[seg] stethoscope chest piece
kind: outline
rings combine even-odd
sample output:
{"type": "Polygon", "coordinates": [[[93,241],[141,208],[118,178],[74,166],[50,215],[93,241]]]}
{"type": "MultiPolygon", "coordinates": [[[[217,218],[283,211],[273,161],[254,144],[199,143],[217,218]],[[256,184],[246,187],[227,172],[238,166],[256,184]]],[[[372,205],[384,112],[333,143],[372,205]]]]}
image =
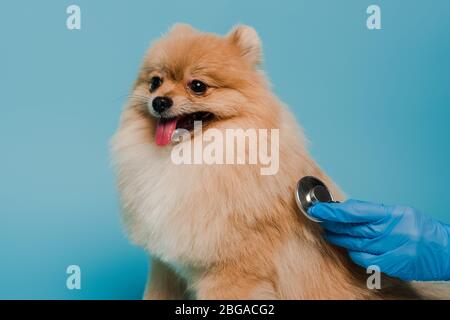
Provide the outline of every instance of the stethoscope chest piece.
{"type": "Polygon", "coordinates": [[[330,192],[324,183],[318,179],[314,177],[310,176],[305,176],[298,181],[297,186],[295,193],[295,196],[298,206],[304,215],[309,219],[315,222],[322,222],[308,215],[308,209],[315,204],[319,202],[333,202],[333,198],[330,192]]]}

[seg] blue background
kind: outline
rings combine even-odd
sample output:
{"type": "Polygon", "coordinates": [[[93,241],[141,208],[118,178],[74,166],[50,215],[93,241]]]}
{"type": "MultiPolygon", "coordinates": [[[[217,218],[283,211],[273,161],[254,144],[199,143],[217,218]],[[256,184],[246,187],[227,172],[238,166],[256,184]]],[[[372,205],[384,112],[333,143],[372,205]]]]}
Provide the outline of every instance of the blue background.
{"type": "Polygon", "coordinates": [[[118,298],[140,298],[146,278],[147,260],[144,251],[129,244],[122,230],[113,174],[109,164],[108,141],[115,130],[121,109],[148,44],[176,22],[187,22],[202,30],[225,34],[235,23],[242,22],[254,26],[263,40],[266,69],[276,92],[294,111],[311,142],[311,151],[314,157],[351,197],[412,205],[442,220],[450,221],[448,194],[450,154],[448,140],[450,136],[450,1],[374,1],[138,1],[16,1],[0,3],[0,151],[0,298],[53,298],[57,299],[118,298]],[[383,30],[369,31],[366,27],[366,7],[373,3],[381,5],[383,30]],[[71,264],[81,265],[82,273],[82,290],[66,290],[66,267],[71,264]],[[66,28],[66,7],[74,3],[81,7],[82,29],[71,31],[66,28]]]}

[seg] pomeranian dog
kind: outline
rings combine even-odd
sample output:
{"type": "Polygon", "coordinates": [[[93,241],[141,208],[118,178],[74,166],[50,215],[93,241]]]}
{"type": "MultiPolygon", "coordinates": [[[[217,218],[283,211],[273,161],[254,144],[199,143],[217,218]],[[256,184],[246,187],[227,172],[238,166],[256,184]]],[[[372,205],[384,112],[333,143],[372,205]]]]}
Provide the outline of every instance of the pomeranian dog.
{"type": "Polygon", "coordinates": [[[367,289],[367,271],[350,262],[345,251],[331,245],[322,238],[320,225],[310,221],[300,214],[293,194],[298,178],[309,175],[317,177],[326,183],[337,200],[343,200],[343,195],[312,159],[308,153],[301,130],[288,110],[271,91],[264,73],[260,70],[261,54],[261,42],[254,29],[243,25],[235,28],[226,36],[202,33],[187,25],[178,24],[152,46],[145,57],[128,102],[123,112],[118,130],[112,140],[112,151],[123,208],[125,225],[132,240],[146,249],[151,255],[151,267],[144,299],[369,299],[422,298],[422,294],[410,284],[383,276],[380,289],[367,289]],[[171,156],[174,146],[198,139],[199,133],[193,127],[194,120],[201,120],[203,131],[213,129],[223,132],[228,128],[253,129],[279,129],[279,167],[275,174],[261,174],[261,164],[175,164],[171,156]],[[179,128],[189,133],[181,142],[174,141],[173,135],[179,128]]]}

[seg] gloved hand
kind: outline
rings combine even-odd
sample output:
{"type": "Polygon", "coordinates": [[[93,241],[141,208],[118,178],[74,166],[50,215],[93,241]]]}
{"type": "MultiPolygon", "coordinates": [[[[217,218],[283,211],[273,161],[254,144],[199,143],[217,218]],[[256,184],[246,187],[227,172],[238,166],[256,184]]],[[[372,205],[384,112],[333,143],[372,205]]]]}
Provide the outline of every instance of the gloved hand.
{"type": "Polygon", "coordinates": [[[322,225],[326,231],[325,236],[331,243],[348,249],[351,259],[356,263],[366,268],[371,265],[377,265],[383,273],[406,280],[450,280],[450,227],[438,221],[411,208],[403,206],[388,206],[353,200],[349,200],[342,203],[317,203],[307,211],[311,216],[322,221],[322,225]]]}

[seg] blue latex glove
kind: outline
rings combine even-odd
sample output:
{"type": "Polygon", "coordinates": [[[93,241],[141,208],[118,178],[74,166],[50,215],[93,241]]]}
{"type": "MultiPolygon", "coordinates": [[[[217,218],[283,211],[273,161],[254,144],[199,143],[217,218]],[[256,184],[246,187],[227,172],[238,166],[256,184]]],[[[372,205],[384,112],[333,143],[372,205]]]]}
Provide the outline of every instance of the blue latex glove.
{"type": "Polygon", "coordinates": [[[321,224],[326,231],[325,236],[331,243],[348,249],[351,259],[356,263],[366,268],[371,265],[377,265],[381,271],[391,276],[400,278],[404,280],[450,280],[450,227],[438,221],[411,208],[403,206],[388,206],[353,200],[349,200],[342,203],[319,203],[311,207],[308,212],[313,217],[323,221],[321,224]]]}

